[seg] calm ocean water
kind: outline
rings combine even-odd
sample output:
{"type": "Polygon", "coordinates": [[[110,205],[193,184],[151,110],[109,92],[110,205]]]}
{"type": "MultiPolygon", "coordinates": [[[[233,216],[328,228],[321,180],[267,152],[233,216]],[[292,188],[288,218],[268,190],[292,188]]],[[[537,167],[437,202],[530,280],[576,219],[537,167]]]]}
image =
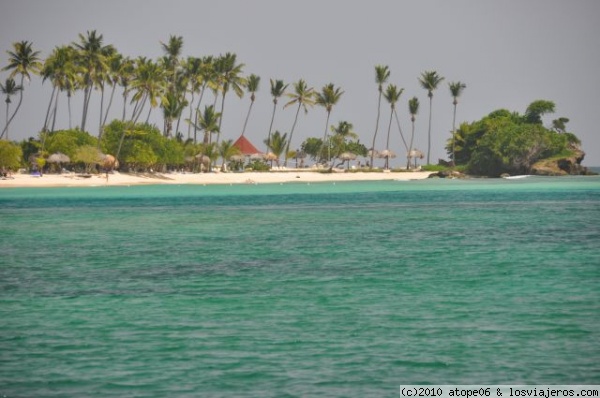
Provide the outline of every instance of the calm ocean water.
{"type": "Polygon", "coordinates": [[[469,180],[218,186],[155,186],[0,190],[0,396],[15,397],[367,397],[397,397],[399,384],[600,384],[600,177],[534,178],[518,180],[469,180]]]}

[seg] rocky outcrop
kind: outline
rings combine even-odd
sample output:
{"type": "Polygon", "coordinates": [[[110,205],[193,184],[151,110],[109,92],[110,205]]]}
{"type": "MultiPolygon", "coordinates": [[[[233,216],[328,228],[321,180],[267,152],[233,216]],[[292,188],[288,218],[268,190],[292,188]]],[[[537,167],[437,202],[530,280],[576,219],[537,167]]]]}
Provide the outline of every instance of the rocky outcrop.
{"type": "Polygon", "coordinates": [[[581,175],[593,174],[585,167],[581,165],[581,163],[585,156],[585,152],[578,148],[572,148],[572,155],[567,157],[540,160],[533,165],[531,169],[531,174],[537,175],[550,176],[581,175]]]}

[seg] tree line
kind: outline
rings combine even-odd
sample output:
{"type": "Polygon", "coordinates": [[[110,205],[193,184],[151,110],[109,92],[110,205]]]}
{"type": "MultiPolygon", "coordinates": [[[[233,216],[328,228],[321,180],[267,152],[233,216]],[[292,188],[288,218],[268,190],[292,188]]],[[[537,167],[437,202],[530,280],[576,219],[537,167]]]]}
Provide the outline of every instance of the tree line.
{"type": "MultiPolygon", "coordinates": [[[[6,99],[6,121],[0,137],[9,140],[10,126],[22,104],[25,83],[37,75],[51,84],[52,89],[38,141],[37,155],[43,158],[59,148],[51,143],[62,141],[57,132],[71,131],[76,137],[81,132],[97,131],[94,142],[84,145],[96,145],[99,151],[116,155],[121,165],[179,167],[191,158],[198,159],[201,167],[206,156],[213,165],[220,156],[224,162],[238,155],[230,140],[221,140],[221,127],[226,111],[226,100],[230,91],[240,99],[247,93],[250,99],[241,134],[244,135],[262,79],[254,74],[244,75],[245,64],[239,62],[234,52],[216,56],[182,57],[183,40],[182,36],[171,36],[166,43],[160,43],[164,55],[155,60],[142,56],[131,58],[119,53],[114,46],[104,43],[103,36],[95,31],[89,31],[70,44],[55,47],[46,59],[42,60],[30,41],[15,42],[3,70],[10,74],[0,88],[6,99]],[[60,95],[67,97],[68,129],[57,130],[58,104],[60,95]],[[91,95],[99,95],[99,119],[94,121],[88,119],[91,95]],[[116,94],[123,98],[119,119],[108,120],[116,94]],[[70,103],[77,93],[83,110],[76,125],[70,103]],[[161,110],[163,122],[161,130],[147,124],[154,110],[161,110]],[[11,112],[10,107],[14,96],[18,96],[18,103],[11,112]],[[155,138],[157,131],[164,139],[159,142],[155,138]]],[[[336,161],[348,158],[348,154],[368,157],[372,169],[375,157],[383,158],[388,169],[390,157],[396,156],[389,146],[393,122],[400,135],[409,168],[412,160],[424,154],[414,148],[415,120],[421,106],[416,95],[407,101],[412,124],[410,135],[403,132],[396,108],[404,89],[389,83],[390,69],[386,65],[375,65],[375,77],[378,93],[377,114],[370,149],[361,144],[349,121],[340,121],[337,126],[330,123],[331,112],[345,93],[341,88],[330,82],[317,91],[302,79],[290,84],[278,79],[269,79],[273,105],[270,124],[264,142],[268,150],[265,158],[287,166],[289,159],[303,159],[308,156],[332,167],[336,161]],[[289,149],[302,112],[306,115],[313,106],[323,107],[326,116],[323,136],[307,138],[296,152],[289,149]],[[282,108],[295,107],[295,117],[289,132],[272,131],[281,97],[287,97],[282,108]],[[385,150],[376,151],[375,144],[379,130],[383,98],[390,107],[385,150]]],[[[429,99],[426,163],[430,165],[432,110],[433,95],[444,79],[437,71],[424,71],[418,79],[429,99]]],[[[459,81],[447,83],[454,105],[451,144],[447,149],[452,165],[464,159],[456,154],[456,112],[458,100],[467,85],[459,81]]],[[[33,143],[24,141],[22,147],[25,160],[33,143]]]]}

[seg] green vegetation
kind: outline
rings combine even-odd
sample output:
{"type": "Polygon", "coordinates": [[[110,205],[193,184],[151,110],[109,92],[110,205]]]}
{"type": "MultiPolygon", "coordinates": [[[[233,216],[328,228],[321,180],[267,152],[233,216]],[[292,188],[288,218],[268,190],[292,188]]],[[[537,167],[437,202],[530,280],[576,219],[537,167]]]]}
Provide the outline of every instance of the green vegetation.
{"type": "Polygon", "coordinates": [[[22,160],[23,152],[20,146],[14,144],[7,141],[0,140],[0,170],[10,170],[15,171],[20,167],[22,160]]]}
{"type": "MultiPolygon", "coordinates": [[[[21,106],[26,81],[37,75],[52,88],[44,119],[40,132],[29,132],[36,136],[20,143],[20,154],[4,143],[0,163],[10,168],[43,166],[48,157],[58,153],[66,155],[74,162],[93,147],[102,155],[111,154],[117,159],[120,169],[133,171],[186,169],[196,171],[209,171],[221,158],[223,167],[228,161],[231,169],[241,169],[245,160],[235,150],[229,138],[220,140],[227,94],[232,91],[239,99],[248,92],[250,101],[241,134],[245,133],[261,78],[254,74],[244,75],[245,64],[238,61],[236,54],[182,57],[184,42],[182,36],[170,36],[168,41],[160,43],[162,56],[154,60],[144,56],[130,57],[119,53],[115,47],[105,43],[102,35],[93,30],[79,35],[73,43],[55,47],[45,60],[29,41],[14,42],[3,70],[9,74],[0,86],[6,104],[5,119],[0,138],[9,141],[9,128],[21,106]],[[71,102],[75,98],[82,102],[81,122],[73,129],[71,102]],[[108,119],[114,98],[120,92],[124,106],[118,118],[108,119]],[[159,111],[163,119],[161,129],[148,123],[154,110],[159,111]],[[90,104],[99,104],[99,119],[90,121],[90,104]],[[68,112],[68,126],[57,126],[57,114],[68,112]],[[67,98],[67,107],[58,107],[60,95],[67,98]],[[19,100],[13,108],[14,97],[19,100]],[[198,132],[203,133],[200,144],[198,132]],[[211,104],[203,103],[209,97],[211,104]]],[[[414,147],[416,117],[419,110],[419,99],[414,96],[408,101],[412,133],[405,137],[396,108],[405,89],[388,83],[391,73],[387,65],[375,65],[375,76],[378,94],[375,127],[370,148],[363,146],[349,121],[332,122],[329,118],[345,92],[333,83],[326,84],[318,91],[301,79],[293,84],[293,92],[286,93],[288,86],[283,80],[269,79],[273,106],[269,127],[263,131],[268,159],[256,160],[249,167],[263,170],[269,160],[287,165],[288,159],[296,159],[302,165],[307,157],[331,168],[345,164],[359,156],[370,157],[369,167],[373,169],[375,156],[385,161],[384,168],[390,169],[389,159],[397,155],[389,146],[394,118],[403,144],[401,155],[407,157],[406,168],[417,167],[417,160],[426,156],[414,147]],[[316,104],[327,111],[323,138],[309,137],[299,145],[300,150],[291,150],[301,108],[305,113],[316,104]],[[290,99],[282,108],[295,107],[295,117],[289,132],[275,129],[275,120],[279,99],[285,95],[290,99]],[[390,107],[384,151],[375,148],[381,115],[381,102],[384,97],[390,107]]],[[[446,146],[452,166],[477,174],[490,175],[528,173],[535,161],[576,152],[580,143],[576,136],[566,131],[569,118],[561,117],[552,121],[551,127],[543,127],[542,118],[555,111],[555,103],[545,100],[532,101],[523,115],[503,110],[493,112],[479,121],[462,124],[456,129],[456,112],[458,99],[467,84],[456,81],[448,83],[453,107],[451,138],[446,146]]],[[[430,163],[433,93],[444,79],[435,69],[421,72],[418,81],[429,97],[429,114],[426,159],[430,163]]],[[[91,172],[94,162],[89,155],[82,161],[91,172]]]]}
{"type": "Polygon", "coordinates": [[[555,157],[559,157],[579,150],[579,140],[573,133],[560,133],[553,129],[543,127],[541,115],[554,112],[554,103],[550,101],[538,100],[529,105],[524,115],[502,109],[494,111],[480,120],[470,123],[463,123],[456,132],[455,139],[448,142],[446,148],[450,154],[454,151],[456,164],[465,166],[468,172],[476,175],[499,176],[504,173],[513,174],[528,174],[535,163],[540,160],[555,157]]]}

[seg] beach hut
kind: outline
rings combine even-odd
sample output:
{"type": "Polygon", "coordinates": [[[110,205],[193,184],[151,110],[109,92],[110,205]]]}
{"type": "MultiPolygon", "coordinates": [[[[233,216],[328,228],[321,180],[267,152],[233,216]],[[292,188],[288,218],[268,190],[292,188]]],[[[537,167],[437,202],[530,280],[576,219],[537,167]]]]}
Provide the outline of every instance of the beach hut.
{"type": "Polygon", "coordinates": [[[241,154],[247,157],[250,157],[254,155],[261,154],[261,152],[243,135],[242,134],[233,144],[233,146],[238,148],[240,150],[241,154]]]}

